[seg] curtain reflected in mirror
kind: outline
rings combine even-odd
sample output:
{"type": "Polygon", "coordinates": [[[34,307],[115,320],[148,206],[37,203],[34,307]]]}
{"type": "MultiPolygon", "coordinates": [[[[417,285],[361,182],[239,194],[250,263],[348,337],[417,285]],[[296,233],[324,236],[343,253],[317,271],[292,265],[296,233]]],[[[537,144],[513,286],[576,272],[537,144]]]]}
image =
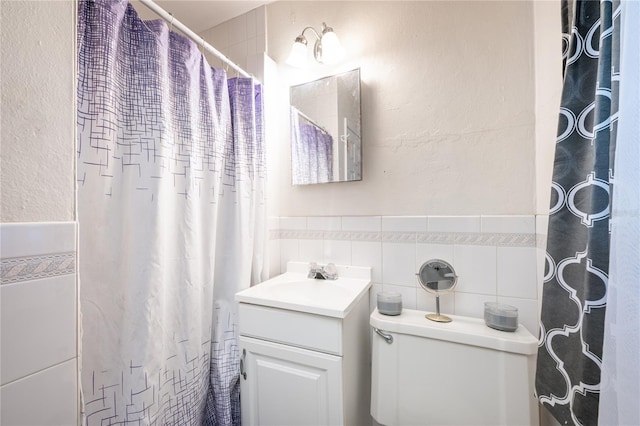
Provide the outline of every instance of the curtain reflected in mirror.
{"type": "Polygon", "coordinates": [[[329,132],[313,121],[294,107],[291,107],[291,116],[292,158],[293,170],[292,177],[294,185],[322,183],[333,182],[333,139],[329,132]]]}
{"type": "Polygon", "coordinates": [[[360,180],[362,179],[361,150],[360,79],[359,68],[345,73],[290,87],[291,115],[291,139],[292,181],[293,185],[301,185],[360,180]]]}

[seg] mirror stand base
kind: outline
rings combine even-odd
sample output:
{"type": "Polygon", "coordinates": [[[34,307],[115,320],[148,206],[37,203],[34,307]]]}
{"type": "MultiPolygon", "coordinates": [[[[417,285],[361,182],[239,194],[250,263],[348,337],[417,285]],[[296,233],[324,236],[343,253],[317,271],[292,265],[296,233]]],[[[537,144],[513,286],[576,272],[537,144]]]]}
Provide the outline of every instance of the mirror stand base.
{"type": "Polygon", "coordinates": [[[426,318],[430,320],[443,323],[447,323],[452,321],[453,320],[449,317],[445,315],[437,314],[431,313],[433,314],[426,314],[425,317],[426,318]]]}

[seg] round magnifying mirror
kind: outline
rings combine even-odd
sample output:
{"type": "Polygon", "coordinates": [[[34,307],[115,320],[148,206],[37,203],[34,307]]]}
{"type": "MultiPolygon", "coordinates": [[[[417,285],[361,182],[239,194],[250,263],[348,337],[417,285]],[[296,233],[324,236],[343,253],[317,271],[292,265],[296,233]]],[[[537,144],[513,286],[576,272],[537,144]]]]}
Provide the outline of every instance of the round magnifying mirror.
{"type": "Polygon", "coordinates": [[[439,322],[452,322],[451,318],[440,313],[440,306],[439,301],[440,293],[450,291],[455,287],[458,278],[452,266],[446,261],[438,259],[433,259],[424,263],[417,274],[418,280],[423,289],[436,295],[436,314],[426,314],[427,319],[439,322]]]}

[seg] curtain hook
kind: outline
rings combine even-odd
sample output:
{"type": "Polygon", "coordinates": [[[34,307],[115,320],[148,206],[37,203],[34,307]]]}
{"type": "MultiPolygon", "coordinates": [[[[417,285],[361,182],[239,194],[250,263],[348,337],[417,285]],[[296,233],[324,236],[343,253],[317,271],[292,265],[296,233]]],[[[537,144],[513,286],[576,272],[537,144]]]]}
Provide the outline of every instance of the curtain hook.
{"type": "Polygon", "coordinates": [[[201,47],[201,52],[204,56],[204,47],[205,41],[203,37],[199,37],[201,38],[200,49],[201,47]]]}
{"type": "Polygon", "coordinates": [[[169,27],[170,32],[173,32],[173,23],[175,18],[173,14],[174,13],[169,12],[169,13],[171,17],[170,24],[170,29],[169,27]]]}

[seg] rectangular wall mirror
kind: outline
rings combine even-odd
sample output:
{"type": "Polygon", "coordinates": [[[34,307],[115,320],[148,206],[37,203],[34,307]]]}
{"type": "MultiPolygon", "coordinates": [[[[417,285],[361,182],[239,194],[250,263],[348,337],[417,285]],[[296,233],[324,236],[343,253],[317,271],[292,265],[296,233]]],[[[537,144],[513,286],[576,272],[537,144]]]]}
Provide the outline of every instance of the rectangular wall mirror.
{"type": "Polygon", "coordinates": [[[292,181],[293,185],[302,185],[335,182],[356,181],[362,179],[362,167],[360,85],[360,70],[356,69],[345,73],[290,87],[292,181]]]}

